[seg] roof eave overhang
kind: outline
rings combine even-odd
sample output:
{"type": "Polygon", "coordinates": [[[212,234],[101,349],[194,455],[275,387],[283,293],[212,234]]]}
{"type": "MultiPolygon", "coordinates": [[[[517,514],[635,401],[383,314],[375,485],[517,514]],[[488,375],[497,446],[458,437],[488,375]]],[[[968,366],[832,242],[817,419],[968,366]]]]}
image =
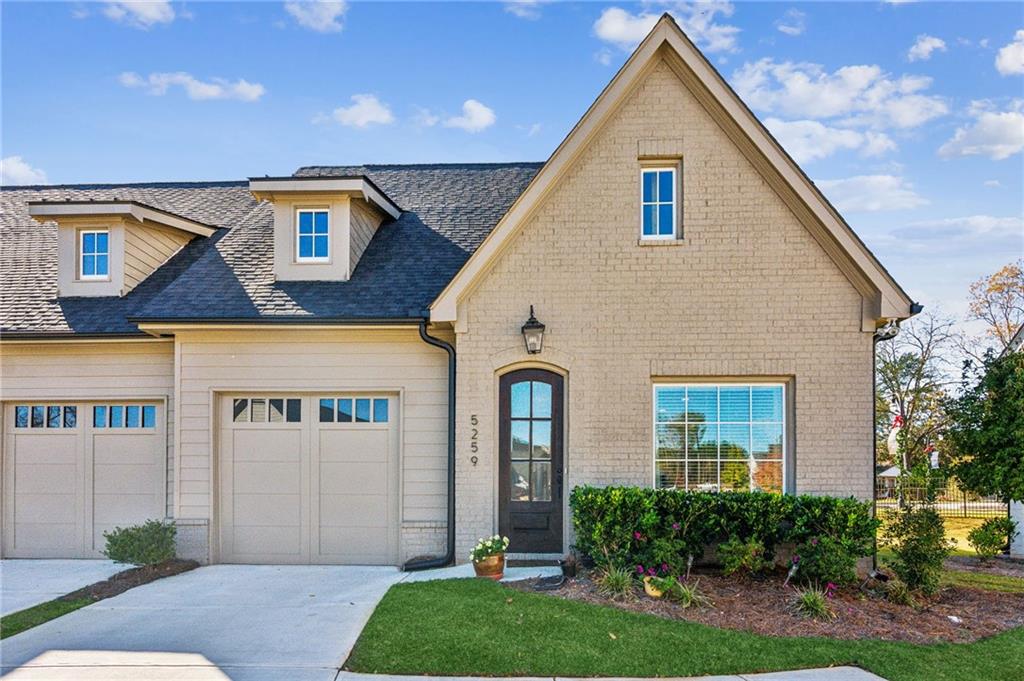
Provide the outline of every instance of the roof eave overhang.
{"type": "Polygon", "coordinates": [[[867,332],[886,319],[904,319],[913,315],[913,301],[894,280],[821,193],[707,60],[682,32],[671,17],[666,14],[630,57],[483,242],[430,306],[432,322],[456,322],[459,315],[459,303],[479,282],[491,263],[497,260],[519,228],[566,171],[636,83],[659,58],[668,55],[668,62],[679,75],[682,70],[693,77],[707,95],[704,106],[713,105],[725,110],[734,124],[733,137],[745,139],[745,153],[764,159],[763,167],[779,176],[794,198],[790,205],[801,204],[807,217],[821,228],[811,231],[863,297],[862,327],[867,332]]]}
{"type": "Polygon", "coordinates": [[[394,219],[398,219],[402,212],[401,208],[371,181],[364,176],[343,176],[325,177],[321,176],[299,177],[279,177],[249,178],[249,190],[256,199],[274,202],[276,198],[284,198],[289,196],[318,194],[326,196],[333,195],[356,195],[372,204],[394,219]]]}
{"type": "Polygon", "coordinates": [[[203,237],[209,237],[217,231],[217,227],[199,222],[134,201],[35,201],[28,204],[30,216],[39,221],[44,221],[74,218],[101,218],[106,217],[129,218],[143,224],[153,223],[203,237]]]}
{"type": "Polygon", "coordinates": [[[165,336],[184,331],[213,330],[254,330],[271,328],[280,329],[354,329],[361,328],[368,329],[405,328],[416,327],[425,320],[425,316],[390,318],[355,318],[339,317],[335,318],[315,317],[281,316],[282,317],[242,318],[168,318],[164,319],[150,318],[129,320],[136,323],[141,332],[156,336],[165,336]]]}

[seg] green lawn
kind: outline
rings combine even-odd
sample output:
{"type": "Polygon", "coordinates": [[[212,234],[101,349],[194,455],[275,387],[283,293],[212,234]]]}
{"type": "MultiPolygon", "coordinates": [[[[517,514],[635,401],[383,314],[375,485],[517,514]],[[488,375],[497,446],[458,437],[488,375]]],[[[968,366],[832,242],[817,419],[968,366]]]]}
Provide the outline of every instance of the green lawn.
{"type": "Polygon", "coordinates": [[[518,592],[486,580],[450,580],[396,585],[387,594],[370,619],[345,667],[351,671],[394,674],[443,675],[602,676],[639,677],[748,673],[836,665],[857,665],[893,681],[962,681],[969,678],[993,681],[1020,681],[1024,667],[1024,629],[1018,629],[971,644],[942,644],[927,646],[875,641],[840,641],[818,638],[773,638],[666,619],[539,594],[518,592]]]}
{"type": "Polygon", "coordinates": [[[0,620],[0,639],[9,637],[93,603],[93,599],[86,598],[66,601],[60,600],[55,600],[47,602],[4,616],[0,620]]]}
{"type": "Polygon", "coordinates": [[[943,583],[949,585],[1013,593],[1024,593],[1024,579],[1016,577],[965,571],[946,570],[943,574],[943,583]]]}

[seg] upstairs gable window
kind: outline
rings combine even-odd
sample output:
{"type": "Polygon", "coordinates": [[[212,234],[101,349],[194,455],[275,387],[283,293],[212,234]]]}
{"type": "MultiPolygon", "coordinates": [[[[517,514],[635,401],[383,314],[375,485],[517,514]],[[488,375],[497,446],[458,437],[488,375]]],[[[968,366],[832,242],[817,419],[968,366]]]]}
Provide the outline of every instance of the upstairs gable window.
{"type": "Polygon", "coordinates": [[[298,209],[297,214],[297,261],[306,263],[313,262],[329,262],[330,243],[329,217],[327,209],[298,209]]]}
{"type": "Polygon", "coordinates": [[[641,239],[674,239],[677,235],[677,172],[675,167],[651,167],[641,169],[641,239]]]}
{"type": "Polygon", "coordinates": [[[80,278],[85,280],[90,279],[107,279],[109,275],[109,232],[105,230],[93,230],[80,232],[80,278]]]}

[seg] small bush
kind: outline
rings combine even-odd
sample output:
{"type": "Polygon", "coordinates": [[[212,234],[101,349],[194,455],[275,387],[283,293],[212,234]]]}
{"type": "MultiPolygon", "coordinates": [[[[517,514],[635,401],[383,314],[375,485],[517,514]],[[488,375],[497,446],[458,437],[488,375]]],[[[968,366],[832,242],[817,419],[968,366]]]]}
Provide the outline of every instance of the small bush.
{"type": "Polygon", "coordinates": [[[953,543],[945,537],[943,520],[934,509],[927,508],[910,508],[890,514],[884,540],[895,554],[889,565],[910,590],[918,590],[927,595],[938,591],[944,561],[951,551],[953,543]]]}
{"type": "Polygon", "coordinates": [[[971,530],[968,534],[968,541],[973,546],[981,561],[987,562],[1003,551],[1016,534],[1016,523],[1009,518],[990,518],[981,525],[971,530]]]}
{"type": "Polygon", "coordinates": [[[765,558],[765,547],[761,542],[755,539],[744,541],[734,536],[728,541],[718,546],[718,556],[723,568],[723,573],[728,576],[738,572],[750,574],[758,574],[770,569],[774,562],[765,558]]]}
{"type": "Polygon", "coordinates": [[[712,606],[711,601],[698,588],[698,581],[691,584],[682,583],[677,581],[676,586],[670,591],[670,598],[684,608],[695,607],[699,608],[712,606]]]}
{"type": "Polygon", "coordinates": [[[825,591],[817,587],[811,587],[797,592],[797,597],[794,606],[797,613],[805,617],[824,620],[833,618],[835,615],[828,601],[828,597],[825,591]]]}
{"type": "Polygon", "coordinates": [[[911,591],[904,582],[898,579],[893,579],[885,584],[885,598],[894,604],[915,607],[917,603],[911,591]]]}
{"type": "Polygon", "coordinates": [[[614,600],[628,597],[633,594],[634,577],[630,571],[624,568],[607,567],[595,580],[599,593],[614,600]]]}
{"type": "Polygon", "coordinates": [[[842,542],[826,536],[823,537],[814,537],[796,547],[792,560],[797,566],[797,576],[806,582],[815,583],[849,584],[857,580],[856,570],[857,556],[842,542]]]}
{"type": "Polygon", "coordinates": [[[150,519],[143,524],[124,528],[118,527],[112,531],[102,534],[106,540],[104,555],[114,561],[139,565],[149,565],[172,559],[175,555],[176,528],[174,524],[150,519]]]}

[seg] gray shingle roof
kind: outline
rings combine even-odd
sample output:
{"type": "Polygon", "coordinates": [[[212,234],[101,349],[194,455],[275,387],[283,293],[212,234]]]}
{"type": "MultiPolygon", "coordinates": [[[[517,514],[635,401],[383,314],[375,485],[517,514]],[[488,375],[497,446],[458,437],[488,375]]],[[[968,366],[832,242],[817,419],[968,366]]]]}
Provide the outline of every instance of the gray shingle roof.
{"type": "Polygon", "coordinates": [[[123,334],[136,332],[132,319],[186,320],[387,319],[423,317],[428,306],[497,223],[542,165],[538,163],[484,164],[325,166],[301,168],[295,175],[365,175],[403,209],[402,217],[379,228],[348,282],[275,282],[273,274],[272,212],[269,204],[254,201],[246,182],[8,187],[0,189],[0,329],[7,333],[54,334],[123,334]],[[28,201],[65,200],[134,200],[221,228],[215,236],[195,239],[135,289],[122,298],[57,298],[56,226],[53,222],[41,225],[28,216],[28,201]]]}

